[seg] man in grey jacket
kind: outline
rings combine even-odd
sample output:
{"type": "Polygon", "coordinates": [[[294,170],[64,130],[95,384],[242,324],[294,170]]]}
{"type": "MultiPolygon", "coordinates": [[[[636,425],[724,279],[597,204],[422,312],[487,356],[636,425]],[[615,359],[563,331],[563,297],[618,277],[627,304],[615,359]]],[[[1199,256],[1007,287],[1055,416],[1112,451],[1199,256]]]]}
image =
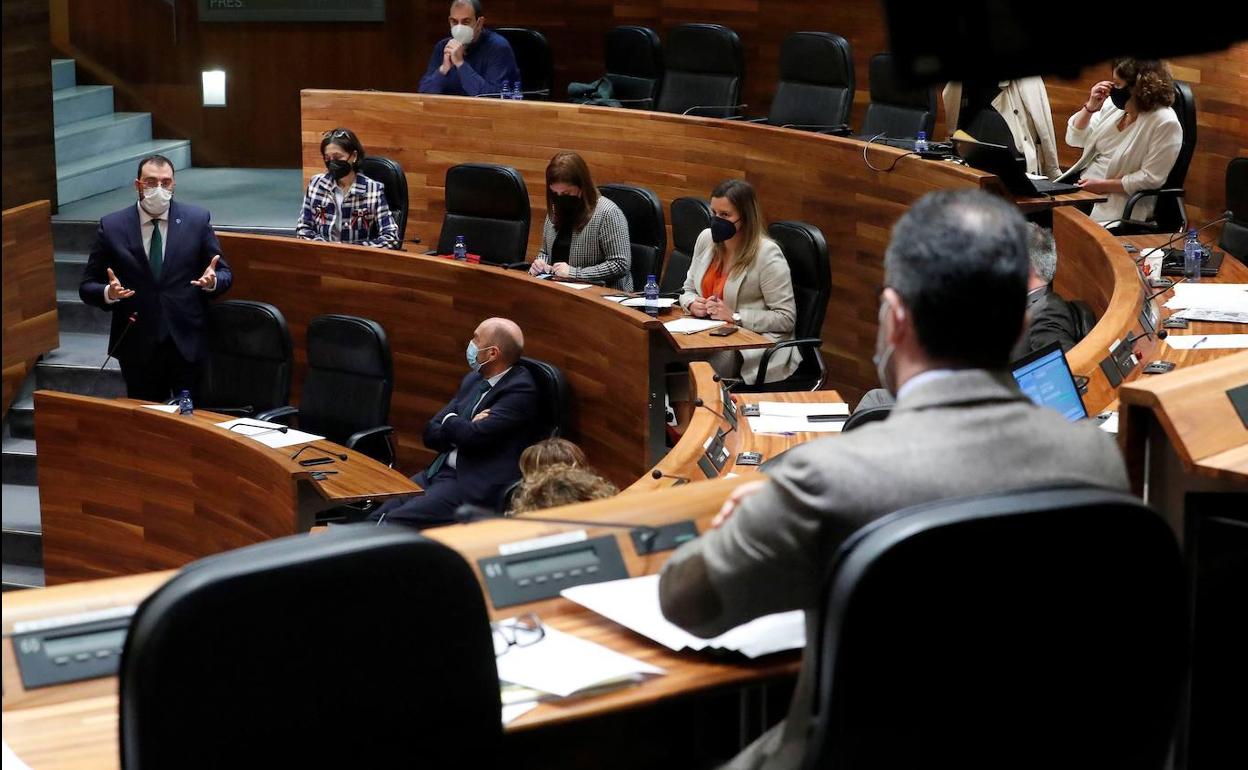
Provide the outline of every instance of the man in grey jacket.
{"type": "Polygon", "coordinates": [[[899,397],[889,419],[866,425],[852,433],[811,442],[788,451],[768,468],[768,480],[738,486],[709,531],[674,553],[661,574],[662,611],[675,624],[706,638],[766,614],[796,609],[807,610],[808,647],[788,717],[729,763],[731,768],[797,768],[803,760],[814,693],[812,640],[822,575],[842,542],[867,522],[908,506],[946,498],[1050,485],[1080,483],[1125,490],[1128,478],[1114,440],[1090,423],[1070,424],[1056,411],[1034,406],[1015,386],[1007,370],[1010,351],[1022,330],[1029,264],[1025,222],[1014,206],[980,191],[944,191],[925,195],[896,223],[885,259],[886,287],[882,292],[876,363],[882,385],[899,397]]]}

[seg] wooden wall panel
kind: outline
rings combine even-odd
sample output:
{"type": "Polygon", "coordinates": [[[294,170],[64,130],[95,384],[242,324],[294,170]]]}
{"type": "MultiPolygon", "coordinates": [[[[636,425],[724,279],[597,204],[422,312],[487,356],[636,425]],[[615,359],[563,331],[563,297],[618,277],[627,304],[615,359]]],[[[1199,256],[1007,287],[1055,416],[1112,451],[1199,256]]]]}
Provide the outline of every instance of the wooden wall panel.
{"type": "Polygon", "coordinates": [[[0,284],[3,288],[3,400],[0,404],[0,411],[6,412],[23,380],[39,356],[59,347],[59,334],[49,201],[43,200],[3,211],[3,275],[0,284]]]}
{"type": "MultiPolygon", "coordinates": [[[[192,138],[196,165],[290,167],[298,164],[298,91],[307,88],[368,89],[414,91],[436,41],[446,34],[447,3],[442,0],[388,0],[386,24],[199,24],[195,2],[178,3],[177,46],[148,44],[174,27],[169,6],[161,0],[53,0],[66,8],[63,21],[54,25],[54,43],[68,55],[83,57],[79,71],[119,87],[119,109],[154,110],[158,136],[192,138]],[[217,65],[228,72],[230,106],[224,109],[200,107],[199,71],[217,65]]],[[[836,3],[689,0],[488,0],[485,18],[493,26],[526,26],[540,29],[553,45],[556,97],[562,97],[569,81],[589,81],[603,75],[603,35],[620,23],[647,25],[663,34],[674,25],[689,22],[718,22],[734,28],[741,37],[746,61],[744,96],[751,114],[766,114],[778,75],[779,48],[785,36],[795,30],[825,30],[844,35],[853,46],[858,85],[852,122],[859,125],[869,97],[867,77],[870,55],[888,49],[887,36],[878,0],[848,0],[836,3]]],[[[1224,209],[1222,186],[1227,160],[1248,153],[1248,43],[1228,50],[1175,60],[1176,75],[1194,83],[1200,114],[1200,139],[1189,185],[1193,219],[1199,220],[1224,209]]],[[[1096,66],[1074,82],[1050,81],[1054,118],[1060,129],[1105,68],[1096,66]]],[[[364,144],[370,149],[377,140],[364,133],[364,144]]],[[[1073,162],[1073,151],[1063,150],[1063,162],[1073,162]]],[[[935,133],[945,135],[942,114],[935,133]]]]}
{"type": "Polygon", "coordinates": [[[3,49],[3,187],[0,208],[9,209],[37,200],[57,201],[52,111],[51,60],[48,0],[6,0],[2,3],[3,49]]]}

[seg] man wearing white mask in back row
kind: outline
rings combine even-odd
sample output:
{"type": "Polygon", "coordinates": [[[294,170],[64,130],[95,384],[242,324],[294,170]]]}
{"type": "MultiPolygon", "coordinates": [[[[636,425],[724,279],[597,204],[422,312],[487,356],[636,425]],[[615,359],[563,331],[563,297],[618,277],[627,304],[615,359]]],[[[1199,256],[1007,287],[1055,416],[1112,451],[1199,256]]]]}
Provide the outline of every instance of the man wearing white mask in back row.
{"type": "Polygon", "coordinates": [[[205,333],[210,299],[228,291],[233,278],[212,227],[208,210],[172,200],[175,186],[173,165],[165,156],[153,155],[141,160],[135,182],[138,203],[102,217],[80,286],[81,301],[113,313],[107,353],[119,361],[129,397],[152,401],[165,401],[185,389],[195,396],[200,363],[209,352],[205,333]]]}
{"type": "Polygon", "coordinates": [[[469,96],[499,95],[505,82],[512,88],[520,76],[514,53],[505,37],[485,28],[481,0],[453,0],[449,14],[450,36],[440,40],[434,47],[426,73],[420,81],[419,92],[424,93],[469,96]]]}

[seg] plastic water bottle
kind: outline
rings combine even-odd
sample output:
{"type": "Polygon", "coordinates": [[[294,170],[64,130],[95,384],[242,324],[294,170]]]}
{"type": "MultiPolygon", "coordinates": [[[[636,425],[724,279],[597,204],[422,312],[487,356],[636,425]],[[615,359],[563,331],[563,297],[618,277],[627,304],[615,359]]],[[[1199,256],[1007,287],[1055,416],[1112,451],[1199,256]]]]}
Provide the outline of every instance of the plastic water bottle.
{"type": "Polygon", "coordinates": [[[511,98],[511,92],[509,84],[509,81],[504,80],[501,87],[500,92],[500,99],[507,100],[511,98]]]}
{"type": "Polygon", "coordinates": [[[1189,282],[1199,282],[1201,278],[1201,271],[1203,260],[1203,248],[1199,242],[1196,229],[1190,229],[1184,246],[1184,274],[1189,282]]]}
{"type": "Polygon", "coordinates": [[[919,153],[924,153],[928,151],[928,145],[926,133],[925,131],[919,131],[914,146],[914,152],[919,153]]]}
{"type": "Polygon", "coordinates": [[[193,405],[189,390],[184,389],[180,393],[178,399],[178,410],[180,415],[193,415],[193,405]]]}
{"type": "Polygon", "coordinates": [[[524,100],[524,95],[520,80],[515,81],[515,82],[511,97],[514,100],[524,100]]]}
{"type": "Polygon", "coordinates": [[[655,275],[649,275],[644,290],[644,308],[646,313],[651,316],[657,316],[659,312],[659,288],[655,275]]]}
{"type": "Polygon", "coordinates": [[[456,260],[463,261],[467,260],[467,251],[465,241],[465,237],[462,235],[457,235],[455,241],[453,252],[454,257],[456,260]]]}

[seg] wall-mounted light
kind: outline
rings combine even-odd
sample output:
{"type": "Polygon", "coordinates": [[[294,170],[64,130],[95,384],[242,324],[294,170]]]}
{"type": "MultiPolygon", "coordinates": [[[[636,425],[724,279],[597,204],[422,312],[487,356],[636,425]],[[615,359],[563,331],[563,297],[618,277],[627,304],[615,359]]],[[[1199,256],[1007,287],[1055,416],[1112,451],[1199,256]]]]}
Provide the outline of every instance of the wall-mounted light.
{"type": "Polygon", "coordinates": [[[207,70],[202,72],[203,92],[203,106],[226,106],[226,73],[222,70],[207,70]]]}

